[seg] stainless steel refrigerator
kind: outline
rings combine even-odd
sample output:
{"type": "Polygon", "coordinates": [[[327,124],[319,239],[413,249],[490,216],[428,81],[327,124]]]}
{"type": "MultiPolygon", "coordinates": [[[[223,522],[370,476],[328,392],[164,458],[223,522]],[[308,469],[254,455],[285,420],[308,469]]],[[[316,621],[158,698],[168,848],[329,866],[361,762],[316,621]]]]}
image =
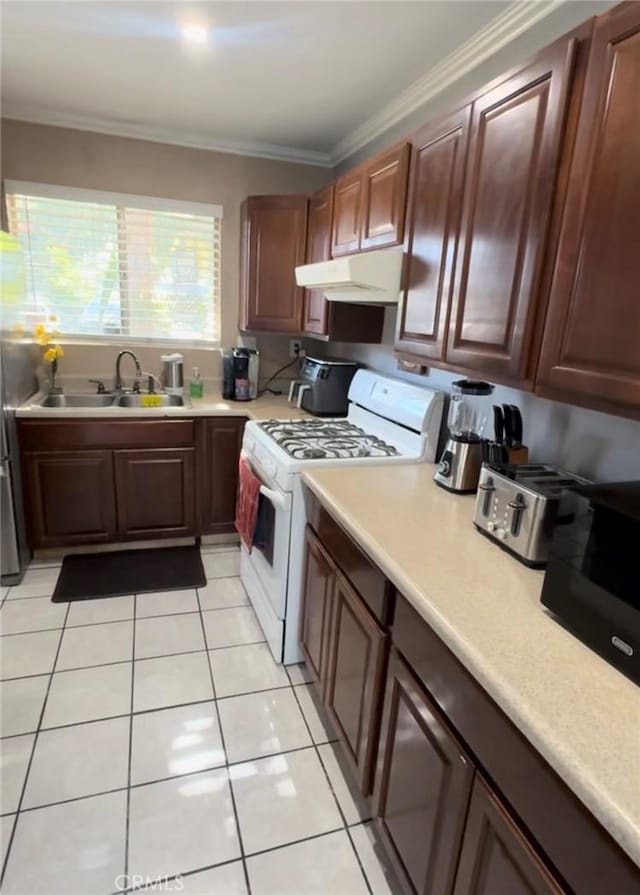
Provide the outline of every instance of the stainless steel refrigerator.
{"type": "Polygon", "coordinates": [[[2,330],[0,344],[0,390],[1,404],[0,437],[0,561],[1,584],[5,585],[16,584],[22,579],[25,568],[31,556],[27,541],[15,409],[38,389],[36,373],[39,357],[38,347],[16,339],[14,327],[20,320],[24,307],[24,279],[20,264],[16,264],[20,246],[3,232],[0,239],[2,306],[2,330]]]}
{"type": "Polygon", "coordinates": [[[1,553],[0,560],[1,580],[3,585],[16,584],[21,580],[31,555],[27,543],[15,409],[37,390],[36,369],[33,346],[3,341],[0,347],[0,357],[2,384],[0,479],[0,539],[1,553]]]}

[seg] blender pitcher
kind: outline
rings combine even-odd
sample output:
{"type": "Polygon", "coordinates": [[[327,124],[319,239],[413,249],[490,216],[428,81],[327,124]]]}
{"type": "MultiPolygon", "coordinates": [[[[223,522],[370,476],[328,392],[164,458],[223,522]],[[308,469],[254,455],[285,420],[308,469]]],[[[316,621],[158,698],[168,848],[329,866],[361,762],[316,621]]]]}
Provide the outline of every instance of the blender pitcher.
{"type": "Polygon", "coordinates": [[[447,423],[449,436],[437,470],[434,476],[436,483],[446,489],[456,493],[474,493],[477,489],[479,475],[482,462],[482,445],[485,429],[491,413],[491,396],[495,387],[488,382],[464,379],[453,383],[447,423]]]}

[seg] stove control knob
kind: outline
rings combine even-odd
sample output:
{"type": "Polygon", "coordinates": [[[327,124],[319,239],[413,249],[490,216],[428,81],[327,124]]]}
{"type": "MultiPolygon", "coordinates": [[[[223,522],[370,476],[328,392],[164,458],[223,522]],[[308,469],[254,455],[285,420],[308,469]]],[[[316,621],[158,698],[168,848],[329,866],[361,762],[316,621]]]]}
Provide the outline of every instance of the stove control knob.
{"type": "Polygon", "coordinates": [[[504,529],[497,529],[495,533],[497,538],[503,541],[507,539],[507,531],[504,529]]]}

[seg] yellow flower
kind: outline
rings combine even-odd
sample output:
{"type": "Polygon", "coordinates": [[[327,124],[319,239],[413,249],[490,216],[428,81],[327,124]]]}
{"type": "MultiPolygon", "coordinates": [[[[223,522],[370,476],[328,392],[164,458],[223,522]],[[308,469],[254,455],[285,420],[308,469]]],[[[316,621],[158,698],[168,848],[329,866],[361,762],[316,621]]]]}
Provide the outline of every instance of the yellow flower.
{"type": "Polygon", "coordinates": [[[58,319],[56,314],[51,314],[49,317],[49,321],[56,324],[58,319]]]}
{"type": "Polygon", "coordinates": [[[47,362],[51,363],[56,360],[58,356],[55,348],[51,346],[44,354],[44,358],[47,362]]]}
{"type": "Polygon", "coordinates": [[[53,349],[55,353],[56,358],[61,358],[64,356],[64,352],[63,348],[59,345],[55,345],[53,349]]]}
{"type": "Polygon", "coordinates": [[[49,337],[45,327],[43,324],[37,324],[34,330],[35,337],[40,345],[46,345],[49,341],[49,337]]]}

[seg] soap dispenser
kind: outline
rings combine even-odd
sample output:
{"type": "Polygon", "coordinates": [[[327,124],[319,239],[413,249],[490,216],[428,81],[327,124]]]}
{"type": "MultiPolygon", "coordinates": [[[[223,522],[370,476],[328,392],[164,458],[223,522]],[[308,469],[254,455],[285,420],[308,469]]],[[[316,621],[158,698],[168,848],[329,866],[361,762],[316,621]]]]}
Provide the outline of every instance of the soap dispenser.
{"type": "Polygon", "coordinates": [[[200,399],[203,397],[203,384],[198,367],[193,367],[192,376],[190,383],[190,394],[191,398],[200,399]]]}

